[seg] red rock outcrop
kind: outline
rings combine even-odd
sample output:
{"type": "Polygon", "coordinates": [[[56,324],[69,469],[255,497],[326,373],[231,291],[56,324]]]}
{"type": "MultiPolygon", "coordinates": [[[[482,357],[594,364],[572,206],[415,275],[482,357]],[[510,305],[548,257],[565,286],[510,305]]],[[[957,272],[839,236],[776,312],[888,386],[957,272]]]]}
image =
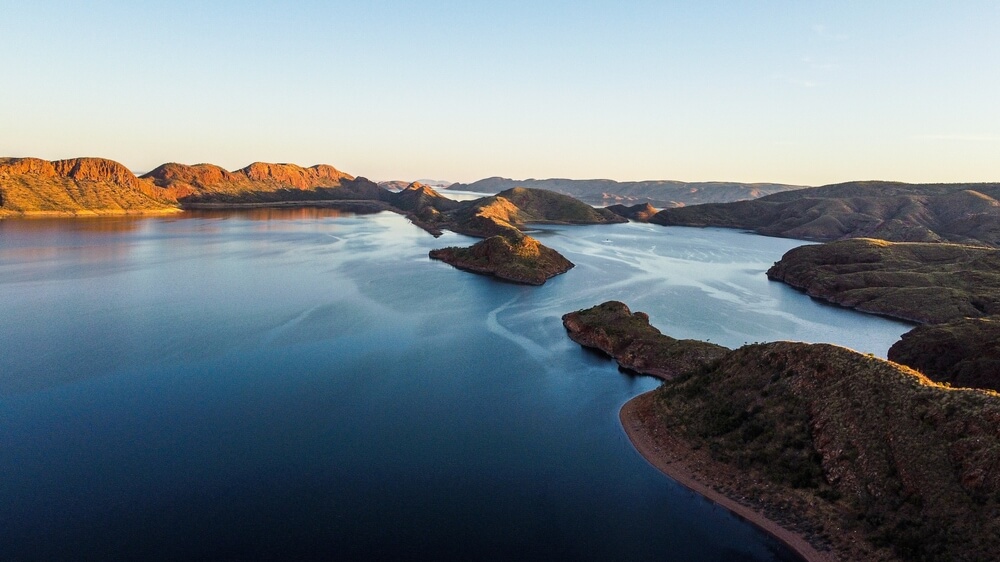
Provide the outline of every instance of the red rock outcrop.
{"type": "Polygon", "coordinates": [[[109,182],[130,188],[139,189],[139,180],[128,168],[117,162],[101,158],[86,158],[86,157],[55,161],[51,164],[58,175],[75,180],[86,180],[98,182],[109,182]]]}

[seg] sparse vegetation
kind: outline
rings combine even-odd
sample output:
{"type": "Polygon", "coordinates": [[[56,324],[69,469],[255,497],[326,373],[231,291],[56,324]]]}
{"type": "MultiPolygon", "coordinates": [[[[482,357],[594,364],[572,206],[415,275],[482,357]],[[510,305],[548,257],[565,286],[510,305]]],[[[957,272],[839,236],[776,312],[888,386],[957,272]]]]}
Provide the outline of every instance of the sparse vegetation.
{"type": "MultiPolygon", "coordinates": [[[[668,432],[727,468],[725,481],[707,482],[731,497],[741,498],[786,524],[805,530],[819,542],[829,541],[843,559],[991,561],[1000,550],[1000,394],[983,390],[953,389],[937,384],[909,368],[833,345],[778,342],[748,345],[697,364],[677,363],[673,370],[684,374],[666,382],[652,394],[656,421],[646,430],[668,432]],[[854,544],[847,531],[859,530],[866,542],[854,544]]],[[[642,322],[641,312],[623,320],[618,302],[578,312],[595,324],[588,328],[596,333],[621,334],[642,322]]],[[[666,346],[683,347],[695,344],[662,336],[666,346]]]]}
{"type": "Polygon", "coordinates": [[[768,276],[802,290],[811,296],[860,310],[933,325],[915,328],[889,350],[889,358],[917,369],[935,380],[958,386],[1000,389],[1000,255],[1000,250],[985,247],[937,243],[892,243],[880,240],[856,239],[792,249],[768,271],[768,276]]]}
{"type": "Polygon", "coordinates": [[[764,235],[823,241],[862,237],[876,238],[895,241],[931,242],[942,241],[1000,246],[1000,184],[912,184],[871,181],[846,183],[779,193],[753,200],[665,209],[649,220],[654,223],[666,225],[709,226],[748,229],[764,235]]]}

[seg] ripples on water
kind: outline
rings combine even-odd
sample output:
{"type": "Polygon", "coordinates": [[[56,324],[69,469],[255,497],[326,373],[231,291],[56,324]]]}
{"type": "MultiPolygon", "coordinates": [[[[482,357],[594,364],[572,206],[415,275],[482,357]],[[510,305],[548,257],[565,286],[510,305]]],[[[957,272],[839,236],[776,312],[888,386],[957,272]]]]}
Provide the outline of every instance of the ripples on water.
{"type": "Polygon", "coordinates": [[[787,560],[774,541],[658,474],[633,451],[617,421],[617,410],[626,399],[657,386],[653,379],[619,374],[613,363],[568,341],[559,318],[566,312],[616,298],[650,314],[653,323],[671,336],[706,339],[729,346],[778,339],[829,341],[882,355],[908,326],[819,304],[763,276],[767,267],[798,242],[720,231],[633,225],[540,228],[535,235],[578,265],[542,287],[521,287],[465,273],[426,258],[429,249],[475,241],[451,232],[436,240],[392,213],[356,217],[325,210],[269,210],[265,213],[204,213],[168,218],[0,222],[0,472],[0,559],[219,558],[397,558],[476,559],[787,560]]]}

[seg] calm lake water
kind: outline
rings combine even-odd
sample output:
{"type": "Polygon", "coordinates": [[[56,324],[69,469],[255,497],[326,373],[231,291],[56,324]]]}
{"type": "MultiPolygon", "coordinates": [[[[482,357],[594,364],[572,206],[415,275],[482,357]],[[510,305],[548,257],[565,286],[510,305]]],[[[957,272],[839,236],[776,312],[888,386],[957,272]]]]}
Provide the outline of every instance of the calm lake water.
{"type": "Polygon", "coordinates": [[[640,224],[546,228],[534,234],[578,265],[542,287],[522,287],[466,273],[427,258],[429,249],[475,241],[453,233],[436,240],[393,213],[353,217],[323,209],[189,214],[172,218],[0,221],[0,537],[0,559],[326,559],[330,558],[745,561],[791,560],[779,545],[745,523],[672,482],[635,454],[616,417],[623,402],[659,383],[617,372],[614,363],[569,341],[560,323],[561,314],[615,298],[649,314],[654,325],[674,337],[706,339],[729,346],[780,339],[833,342],[882,356],[908,325],[822,305],[764,276],[765,269],[798,242],[723,230],[668,228],[640,224]]]}

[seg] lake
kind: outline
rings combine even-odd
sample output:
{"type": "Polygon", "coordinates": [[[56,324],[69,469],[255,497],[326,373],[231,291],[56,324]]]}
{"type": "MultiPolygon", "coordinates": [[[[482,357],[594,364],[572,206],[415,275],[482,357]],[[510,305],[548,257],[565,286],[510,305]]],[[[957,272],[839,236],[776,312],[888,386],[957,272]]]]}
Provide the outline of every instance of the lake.
{"type": "Polygon", "coordinates": [[[570,342],[560,322],[561,314],[615,298],[649,314],[653,324],[672,337],[705,339],[728,346],[782,339],[836,343],[881,356],[909,325],[824,305],[764,276],[764,271],[797,242],[716,229],[667,228],[644,224],[540,228],[532,234],[578,265],[541,287],[518,286],[463,272],[426,257],[430,249],[476,241],[450,232],[437,240],[393,213],[359,216],[318,209],[188,213],[180,217],[0,221],[0,559],[393,559],[771,561],[796,559],[768,536],[661,475],[633,450],[618,421],[618,409],[627,399],[657,386],[657,380],[620,373],[612,361],[570,342]]]}

